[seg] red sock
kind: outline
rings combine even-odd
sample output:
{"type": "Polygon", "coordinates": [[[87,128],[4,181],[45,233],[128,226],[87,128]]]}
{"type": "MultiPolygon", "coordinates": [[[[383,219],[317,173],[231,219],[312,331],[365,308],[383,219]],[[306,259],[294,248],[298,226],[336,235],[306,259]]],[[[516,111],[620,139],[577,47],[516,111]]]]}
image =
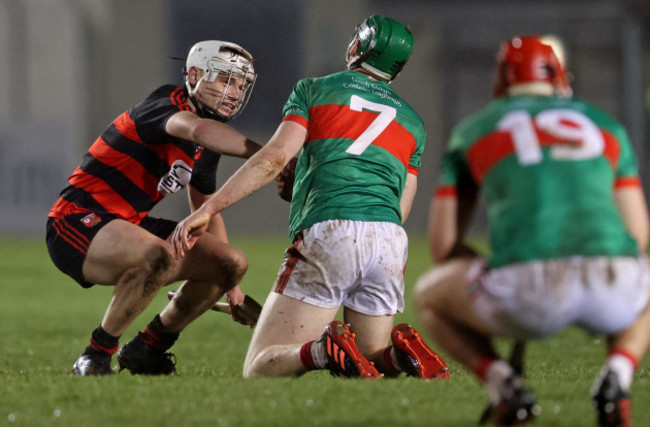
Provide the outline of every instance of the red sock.
{"type": "Polygon", "coordinates": [[[385,367],[388,372],[383,373],[389,376],[394,376],[399,374],[404,371],[402,369],[395,365],[392,358],[391,353],[393,346],[389,346],[384,350],[383,355],[383,359],[385,367]]]}
{"type": "Polygon", "coordinates": [[[300,350],[300,358],[302,363],[307,370],[312,370],[316,369],[311,352],[311,345],[316,341],[314,340],[303,344],[300,350]]]}

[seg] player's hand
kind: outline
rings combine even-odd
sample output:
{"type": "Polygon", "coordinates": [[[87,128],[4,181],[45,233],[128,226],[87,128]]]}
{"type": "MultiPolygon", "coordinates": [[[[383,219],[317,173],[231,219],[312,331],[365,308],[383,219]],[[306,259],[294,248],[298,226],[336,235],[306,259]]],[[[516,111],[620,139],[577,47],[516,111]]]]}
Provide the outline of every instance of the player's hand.
{"type": "Polygon", "coordinates": [[[211,216],[205,213],[199,209],[179,223],[176,227],[172,235],[172,244],[174,248],[176,258],[180,259],[185,257],[185,251],[190,251],[196,242],[198,236],[205,232],[209,223],[211,216]]]}
{"type": "Polygon", "coordinates": [[[293,188],[295,177],[295,170],[298,159],[293,157],[287,164],[276,178],[277,191],[279,196],[284,200],[291,201],[292,197],[293,188]]]}
{"type": "Polygon", "coordinates": [[[239,311],[240,306],[244,301],[245,297],[241,290],[239,286],[235,286],[235,287],[226,293],[226,300],[230,306],[231,310],[231,314],[232,320],[239,323],[243,325],[248,325],[252,326],[250,319],[246,318],[240,310],[239,311]]]}

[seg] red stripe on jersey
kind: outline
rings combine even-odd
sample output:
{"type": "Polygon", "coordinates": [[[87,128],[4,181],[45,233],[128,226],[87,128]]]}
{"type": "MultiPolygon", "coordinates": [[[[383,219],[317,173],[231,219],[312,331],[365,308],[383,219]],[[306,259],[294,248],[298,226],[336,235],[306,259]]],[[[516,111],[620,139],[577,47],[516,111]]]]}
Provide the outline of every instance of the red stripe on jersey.
{"type": "Polygon", "coordinates": [[[507,156],[514,153],[514,144],[509,133],[504,131],[498,131],[487,134],[480,139],[469,149],[467,154],[468,158],[469,167],[472,174],[477,183],[481,183],[488,172],[494,165],[507,156]]]}
{"type": "Polygon", "coordinates": [[[164,196],[159,193],[157,189],[159,179],[152,174],[138,162],[134,162],[131,157],[112,148],[100,137],[89,149],[89,153],[104,164],[113,167],[118,170],[123,174],[138,187],[147,193],[150,198],[155,201],[161,200],[164,196]]]}
{"type": "Polygon", "coordinates": [[[418,176],[419,171],[416,167],[409,165],[407,165],[407,172],[416,176],[418,176]]]}
{"type": "Polygon", "coordinates": [[[606,131],[602,131],[605,140],[604,155],[609,161],[613,170],[617,170],[619,161],[621,148],[619,143],[616,137],[611,133],[606,131]]]}
{"type": "MultiPolygon", "coordinates": [[[[379,113],[366,110],[354,111],[347,105],[321,105],[310,108],[310,116],[308,141],[335,138],[344,138],[355,140],[368,129],[379,113]]],[[[410,172],[416,168],[409,168],[410,157],[415,152],[417,145],[414,136],[396,121],[392,121],[388,126],[371,144],[385,149],[400,161],[410,172]]]]}
{"type": "Polygon", "coordinates": [[[187,98],[182,88],[178,87],[171,93],[170,97],[171,103],[179,108],[179,110],[188,111],[192,110],[187,102],[187,98]]]}
{"type": "Polygon", "coordinates": [[[90,213],[91,211],[87,209],[79,207],[74,203],[70,202],[66,200],[62,197],[60,197],[48,213],[48,217],[56,218],[60,218],[68,215],[82,213],[90,213]]]}
{"type": "Polygon", "coordinates": [[[287,121],[292,121],[297,123],[301,125],[306,128],[308,128],[308,120],[300,116],[296,115],[289,115],[283,118],[282,122],[287,121]]]}
{"type": "Polygon", "coordinates": [[[119,117],[114,120],[113,124],[120,133],[124,136],[134,141],[138,142],[142,142],[138,134],[136,129],[135,122],[129,117],[128,112],[123,112],[119,117]]]}
{"type": "Polygon", "coordinates": [[[618,189],[628,187],[635,187],[640,188],[641,186],[641,182],[639,177],[634,176],[630,177],[629,176],[627,177],[620,177],[615,180],[615,188],[618,189]]]}
{"type": "Polygon", "coordinates": [[[451,197],[456,198],[457,196],[457,188],[454,186],[439,186],[441,187],[437,187],[434,193],[436,197],[451,197]]]}
{"type": "MultiPolygon", "coordinates": [[[[181,160],[187,164],[191,169],[194,163],[194,156],[189,156],[180,148],[176,145],[172,143],[163,143],[161,144],[151,144],[146,147],[154,152],[169,165],[170,168],[176,160],[181,160]]],[[[197,153],[195,152],[193,155],[197,153]]]]}
{"type": "MultiPolygon", "coordinates": [[[[467,154],[470,170],[476,182],[481,183],[487,174],[495,164],[511,154],[515,153],[514,143],[508,131],[494,131],[482,137],[469,149],[467,154]]],[[[604,141],[603,155],[608,161],[613,169],[616,170],[618,166],[618,161],[620,154],[620,146],[615,136],[607,131],[601,130],[604,141]]],[[[545,132],[541,131],[535,126],[536,135],[540,146],[545,147],[556,145],[576,145],[580,142],[564,140],[559,140],[545,132]]]]}
{"type": "Polygon", "coordinates": [[[111,212],[121,218],[133,223],[138,224],[147,213],[145,212],[138,212],[124,199],[103,180],[85,172],[78,167],[73,173],[69,180],[70,184],[76,187],[81,188],[92,195],[97,202],[103,206],[111,206],[111,212]]]}
{"type": "Polygon", "coordinates": [[[204,147],[202,146],[197,146],[196,151],[194,156],[194,160],[195,162],[200,159],[201,156],[203,152],[204,147]]]}

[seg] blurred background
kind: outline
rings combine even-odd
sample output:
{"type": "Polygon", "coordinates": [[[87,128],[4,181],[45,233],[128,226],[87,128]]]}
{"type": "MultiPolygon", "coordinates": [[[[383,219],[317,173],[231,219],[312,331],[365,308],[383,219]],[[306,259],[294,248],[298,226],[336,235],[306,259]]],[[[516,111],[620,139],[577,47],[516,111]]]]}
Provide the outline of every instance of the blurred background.
{"type": "MultiPolygon", "coordinates": [[[[437,165],[451,130],[458,121],[491,100],[495,54],[501,41],[519,34],[556,34],[564,43],[575,95],[606,111],[625,124],[636,149],[645,188],[650,188],[648,112],[646,106],[650,76],[650,0],[490,0],[218,0],[0,0],[0,183],[0,235],[43,235],[47,213],[90,144],[115,117],[164,83],[182,84],[181,68],[189,48],[198,40],[215,39],[237,42],[253,54],[259,76],[247,109],[231,125],[264,144],[281,120],[281,108],[298,78],[321,75],[343,69],[344,52],[355,25],[373,13],[386,14],[411,25],[417,43],[411,60],[393,86],[421,115],[429,132],[419,180],[419,192],[406,228],[411,232],[424,233],[429,200],[437,175],[437,165]]],[[[287,233],[289,205],[277,198],[273,184],[224,213],[230,233],[287,233]]],[[[186,196],[179,193],[164,200],[152,214],[180,220],[188,213],[186,196]]],[[[217,180],[222,183],[243,161],[222,157],[217,180]]],[[[480,219],[474,228],[482,229],[480,219]]]]}

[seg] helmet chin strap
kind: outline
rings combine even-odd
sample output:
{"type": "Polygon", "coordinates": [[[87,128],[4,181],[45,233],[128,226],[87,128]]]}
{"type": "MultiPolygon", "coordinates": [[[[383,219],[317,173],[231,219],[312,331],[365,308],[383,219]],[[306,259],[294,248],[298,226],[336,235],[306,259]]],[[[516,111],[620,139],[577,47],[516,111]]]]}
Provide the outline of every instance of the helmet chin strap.
{"type": "MultiPolygon", "coordinates": [[[[206,78],[209,73],[205,73],[196,83],[193,89],[190,84],[186,78],[185,84],[188,91],[188,95],[190,99],[196,108],[196,113],[199,117],[204,118],[210,119],[222,122],[227,122],[230,118],[225,117],[209,108],[205,106],[202,102],[197,99],[196,95],[199,88],[200,82],[205,80],[207,82],[206,78]]],[[[207,88],[209,90],[215,90],[207,88]]]]}

